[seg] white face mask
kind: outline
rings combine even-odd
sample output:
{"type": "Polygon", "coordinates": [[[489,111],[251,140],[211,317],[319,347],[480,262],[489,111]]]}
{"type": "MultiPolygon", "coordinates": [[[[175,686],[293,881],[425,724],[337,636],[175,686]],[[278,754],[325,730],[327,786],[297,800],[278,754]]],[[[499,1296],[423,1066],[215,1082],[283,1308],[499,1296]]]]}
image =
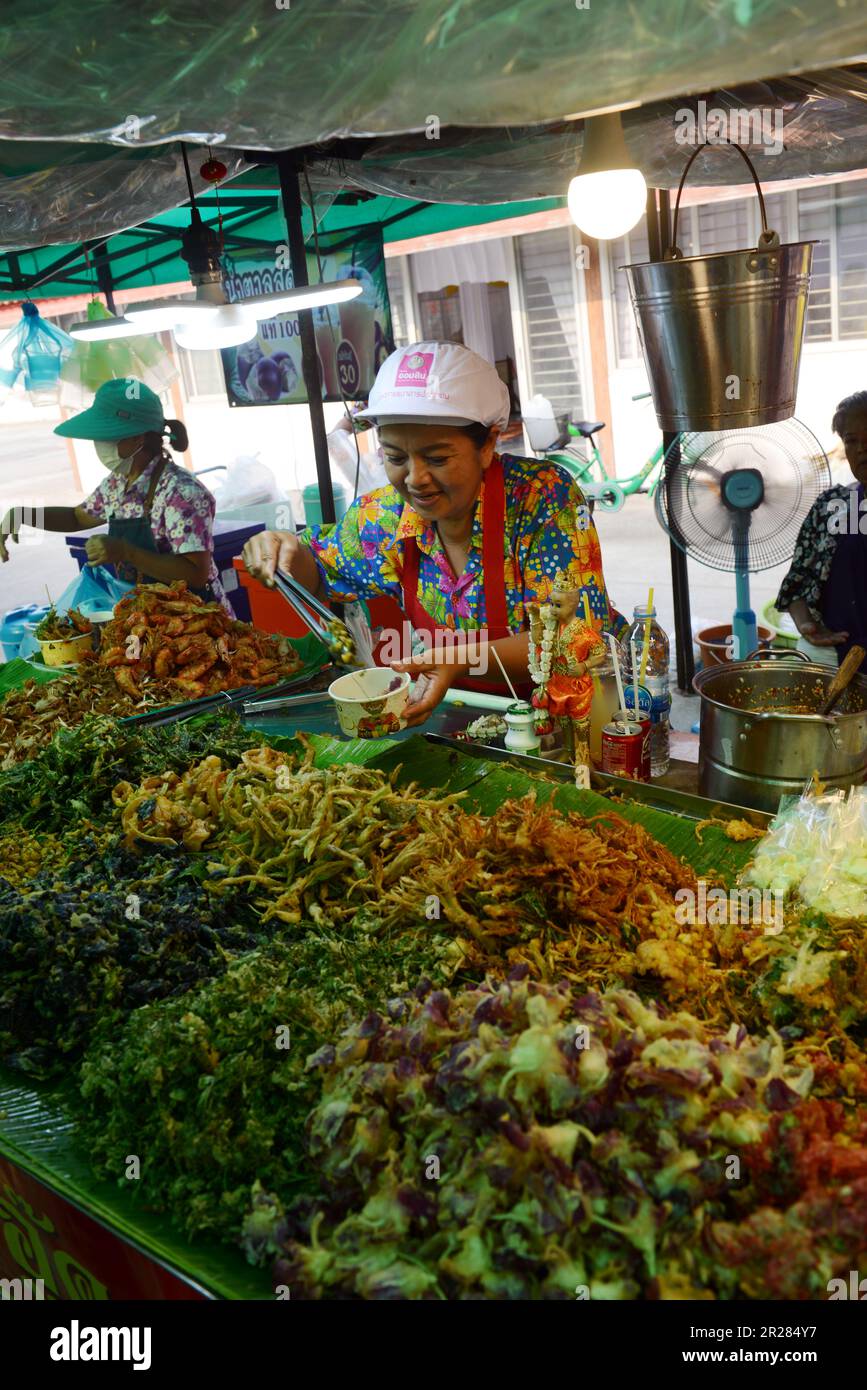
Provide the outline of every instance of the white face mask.
{"type": "Polygon", "coordinates": [[[132,464],[133,456],[124,459],[119,455],[117,442],[111,441],[96,440],[94,446],[98,457],[103,466],[112,472],[124,475],[128,473],[132,464]]]}

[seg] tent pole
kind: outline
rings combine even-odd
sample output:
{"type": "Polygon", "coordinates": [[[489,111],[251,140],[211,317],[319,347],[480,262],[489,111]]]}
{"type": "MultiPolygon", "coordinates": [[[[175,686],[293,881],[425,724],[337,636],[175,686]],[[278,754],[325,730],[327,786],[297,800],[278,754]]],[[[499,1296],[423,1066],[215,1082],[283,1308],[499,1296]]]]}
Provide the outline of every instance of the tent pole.
{"type": "Polygon", "coordinates": [[[105,298],[107,308],[111,314],[117,314],[113,291],[114,287],[109,260],[104,242],[91,243],[95,271],[99,288],[105,298]]]}
{"type": "MultiPolygon", "coordinates": [[[[670,553],[674,610],[677,681],[679,690],[686,694],[692,694],[692,680],[695,673],[686,551],[670,537],[670,553]]],[[[651,250],[651,259],[661,260],[670,243],[671,232],[670,211],[670,193],[666,188],[658,192],[659,202],[655,254],[651,250]]],[[[681,458],[677,432],[663,431],[663,444],[665,455],[665,475],[662,483],[670,497],[671,480],[681,458]]],[[[671,505],[668,509],[669,518],[673,515],[671,505]]]]}
{"type": "MultiPolygon", "coordinates": [[[[322,516],[324,523],[333,523],[336,518],[322,396],[322,388],[312,310],[298,311],[302,358],[302,369],[308,400],[322,516]]],[[[291,153],[283,152],[276,154],[275,161],[278,169],[294,285],[300,287],[309,284],[302,220],[302,203],[297,165],[291,153]]]]}

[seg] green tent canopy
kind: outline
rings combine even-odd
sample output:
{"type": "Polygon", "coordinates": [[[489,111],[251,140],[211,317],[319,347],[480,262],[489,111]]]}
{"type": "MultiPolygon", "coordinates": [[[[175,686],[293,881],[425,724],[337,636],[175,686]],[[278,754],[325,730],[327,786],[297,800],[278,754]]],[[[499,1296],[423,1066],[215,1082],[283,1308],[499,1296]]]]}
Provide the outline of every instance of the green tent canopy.
{"type": "MultiPolygon", "coordinates": [[[[323,233],[370,224],[381,225],[386,242],[496,221],[563,206],[563,198],[483,205],[431,204],[398,197],[354,197],[332,199],[323,214],[317,208],[317,226],[323,233]]],[[[162,213],[139,226],[110,237],[105,243],[105,255],[113,288],[118,290],[176,283],[189,280],[189,270],[181,255],[181,234],[190,221],[188,205],[162,213]]],[[[239,252],[242,248],[283,243],[287,234],[279,194],[273,170],[258,169],[226,185],[218,198],[212,192],[196,199],[204,221],[217,229],[221,215],[226,251],[239,252]]],[[[42,299],[86,293],[97,288],[97,257],[81,245],[47,247],[0,255],[0,300],[42,299]]],[[[310,209],[304,208],[304,231],[312,250],[313,223],[310,209]]]]}

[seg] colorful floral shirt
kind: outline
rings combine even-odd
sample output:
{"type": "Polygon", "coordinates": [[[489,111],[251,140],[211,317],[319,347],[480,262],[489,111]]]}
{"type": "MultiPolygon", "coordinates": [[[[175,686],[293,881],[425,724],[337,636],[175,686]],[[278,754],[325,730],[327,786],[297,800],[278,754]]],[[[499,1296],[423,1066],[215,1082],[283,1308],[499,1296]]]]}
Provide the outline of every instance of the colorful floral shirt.
{"type": "MultiPolygon", "coordinates": [[[[485,627],[487,620],[482,559],[482,515],[485,481],[475,505],[469,554],[464,572],[456,579],[434,525],[425,521],[390,485],[356,499],[340,523],[308,528],[299,537],[313,551],[328,595],[339,600],[363,599],[383,595],[402,601],[401,581],[406,537],[415,536],[419,552],[419,602],[437,624],[457,631],[485,627]]],[[[571,476],[555,464],[506,455],[502,456],[506,504],[503,562],[509,627],[516,633],[528,627],[527,608],[548,599],[557,570],[564,570],[572,587],[586,591],[592,614],[618,635],[627,622],[610,604],[604,580],[599,539],[583,495],[571,476]]]]}
{"type": "MultiPolygon", "coordinates": [[[[216,504],[213,495],[189,470],[169,460],[157,482],[151,507],[151,526],[158,552],[165,554],[211,551],[209,582],[216,598],[227,608],[228,603],[213,556],[213,527],[216,504]]],[[[129,520],[142,518],[150,482],[159,460],[159,454],[131,484],[121,474],[109,473],[82,505],[87,512],[101,520],[129,520]]]]}
{"type": "Polygon", "coordinates": [[[814,619],[819,622],[823,621],[821,608],[823,589],[829,577],[839,535],[839,523],[832,520],[840,516],[842,503],[847,519],[851,493],[857,493],[858,483],[851,484],[837,484],[822,493],[812,506],[800,529],[790,568],[782,583],[775,605],[780,612],[788,610],[794,600],[801,599],[805,601],[814,619]]]}

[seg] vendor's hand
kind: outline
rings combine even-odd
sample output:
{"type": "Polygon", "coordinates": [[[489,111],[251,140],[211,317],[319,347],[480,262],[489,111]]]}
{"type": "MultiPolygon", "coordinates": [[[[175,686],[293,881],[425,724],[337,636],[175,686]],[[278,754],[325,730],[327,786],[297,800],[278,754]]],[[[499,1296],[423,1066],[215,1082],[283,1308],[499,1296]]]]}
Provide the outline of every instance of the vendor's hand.
{"type": "Polygon", "coordinates": [[[274,587],[274,570],[279,569],[290,575],[293,573],[293,564],[301,548],[296,535],[286,531],[264,531],[256,534],[247,541],[243,549],[243,561],[249,573],[269,587],[274,587]]]}
{"type": "Polygon", "coordinates": [[[122,558],[123,544],[121,540],[104,535],[89,537],[85,545],[88,565],[114,564],[119,562],[122,558]]]}
{"type": "Polygon", "coordinates": [[[15,526],[15,519],[14,510],[9,510],[0,524],[0,559],[4,563],[10,559],[7,549],[7,544],[10,537],[17,545],[18,535],[15,526]]]}
{"type": "Polygon", "coordinates": [[[416,727],[424,722],[443,699],[447,692],[467,669],[458,663],[451,664],[435,660],[431,653],[406,662],[391,663],[392,669],[399,673],[408,672],[416,683],[403,716],[406,727],[416,727]]]}
{"type": "Polygon", "coordinates": [[[812,621],[805,621],[800,624],[799,631],[802,637],[811,644],[819,647],[832,646],[837,646],[845,642],[849,635],[848,632],[833,632],[823,624],[812,621]]]}

